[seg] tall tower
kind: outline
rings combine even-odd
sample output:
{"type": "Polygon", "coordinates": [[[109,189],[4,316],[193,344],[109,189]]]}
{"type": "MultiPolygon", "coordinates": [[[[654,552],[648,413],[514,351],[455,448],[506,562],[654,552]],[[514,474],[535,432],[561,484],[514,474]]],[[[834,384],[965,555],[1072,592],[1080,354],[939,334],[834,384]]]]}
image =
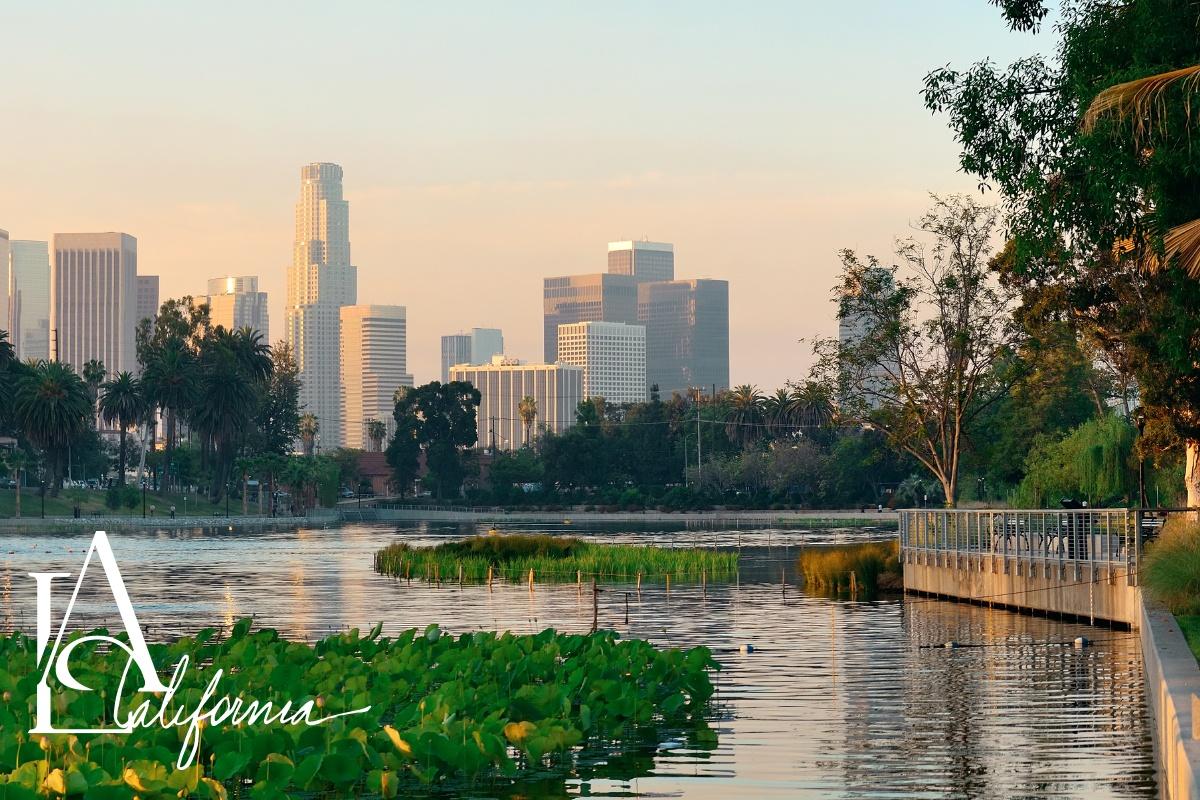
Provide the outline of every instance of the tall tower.
{"type": "Polygon", "coordinates": [[[342,195],[342,167],[331,163],[312,163],[301,169],[301,191],[295,214],[296,225],[292,265],[288,272],[285,329],[285,337],[293,350],[301,379],[300,400],[303,411],[318,417],[322,440],[334,443],[343,442],[340,373],[340,308],[357,302],[356,266],[351,265],[348,203],[342,195]]]}
{"type": "Polygon", "coordinates": [[[673,244],[643,241],[632,241],[610,242],[608,246],[608,273],[634,276],[639,282],[648,281],[674,281],[674,253],[673,244]]]}
{"type": "Polygon", "coordinates": [[[384,422],[389,438],[394,432],[394,393],[399,387],[413,387],[413,376],[407,372],[406,323],[406,307],[391,305],[354,305],[340,308],[342,358],[341,371],[344,393],[342,400],[345,437],[342,446],[369,450],[371,445],[367,424],[371,419],[384,422]]]}
{"type": "Polygon", "coordinates": [[[50,317],[50,358],[71,364],[78,372],[91,359],[101,360],[110,375],[123,371],[137,372],[135,337],[137,321],[137,243],[135,237],[119,232],[54,234],[52,242],[50,317]]]}
{"type": "Polygon", "coordinates": [[[210,309],[211,325],[220,325],[231,331],[247,326],[260,335],[264,344],[270,344],[267,293],[259,291],[257,276],[229,276],[207,280],[207,298],[210,309]]]}
{"type": "Polygon", "coordinates": [[[12,240],[10,261],[9,288],[10,339],[20,360],[34,359],[47,360],[50,355],[50,274],[48,250],[48,243],[44,241],[12,240]]]}

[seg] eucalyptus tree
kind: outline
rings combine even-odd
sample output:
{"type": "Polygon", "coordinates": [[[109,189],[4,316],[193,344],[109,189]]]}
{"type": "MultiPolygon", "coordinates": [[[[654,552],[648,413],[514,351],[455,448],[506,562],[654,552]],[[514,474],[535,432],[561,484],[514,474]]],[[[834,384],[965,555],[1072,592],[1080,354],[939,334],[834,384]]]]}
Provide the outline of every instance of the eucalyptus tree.
{"type": "Polygon", "coordinates": [[[893,446],[912,455],[941,483],[948,506],[957,503],[959,471],[969,427],[977,416],[1009,392],[1015,374],[1000,368],[1020,346],[1024,334],[1011,313],[1019,297],[1014,289],[998,282],[988,267],[990,249],[999,223],[997,210],[963,196],[935,198],[933,207],[918,223],[928,242],[913,237],[897,243],[897,266],[884,267],[875,257],[861,258],[851,250],[842,251],[842,279],[834,291],[840,319],[858,332],[846,342],[835,338],[818,339],[813,346],[818,357],[817,373],[824,385],[839,386],[839,414],[843,419],[879,429],[893,446]]]}
{"type": "Polygon", "coordinates": [[[15,390],[14,412],[26,437],[45,454],[51,475],[52,491],[56,497],[61,488],[63,475],[63,461],[72,442],[89,430],[93,408],[90,403],[87,386],[70,365],[59,362],[40,362],[18,380],[15,390]]]}
{"type": "Polygon", "coordinates": [[[128,429],[144,421],[148,412],[148,404],[140,381],[127,371],[120,371],[114,378],[102,384],[99,405],[101,418],[108,424],[116,424],[119,430],[118,483],[123,486],[126,480],[127,442],[128,429]]]}

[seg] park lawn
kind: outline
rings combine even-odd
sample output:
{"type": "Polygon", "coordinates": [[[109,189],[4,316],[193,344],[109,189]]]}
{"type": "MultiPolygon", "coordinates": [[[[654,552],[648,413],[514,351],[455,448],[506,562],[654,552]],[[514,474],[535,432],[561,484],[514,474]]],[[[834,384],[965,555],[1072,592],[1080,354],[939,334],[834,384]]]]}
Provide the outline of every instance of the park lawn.
{"type": "Polygon", "coordinates": [[[1187,641],[1193,653],[1200,663],[1200,615],[1181,615],[1176,618],[1187,641]]]}
{"type": "MultiPolygon", "coordinates": [[[[142,511],[140,496],[135,508],[122,507],[116,511],[105,506],[106,491],[100,490],[75,489],[63,489],[57,498],[47,493],[45,500],[45,517],[72,517],[75,505],[79,506],[82,517],[141,517],[142,511]]],[[[185,516],[184,495],[178,493],[162,494],[146,492],[147,514],[151,505],[155,507],[154,516],[169,516],[170,506],[175,505],[177,516],[185,516]]],[[[186,500],[186,516],[202,516],[225,515],[225,503],[217,505],[210,503],[204,495],[188,494],[186,500]]],[[[21,513],[23,518],[37,517],[41,516],[41,499],[36,488],[22,488],[21,513]]],[[[0,518],[10,518],[14,516],[14,489],[0,489],[0,518]]],[[[229,507],[230,514],[240,515],[242,508],[240,499],[231,499],[229,507]]],[[[249,509],[250,514],[257,514],[257,503],[251,503],[249,509]]]]}

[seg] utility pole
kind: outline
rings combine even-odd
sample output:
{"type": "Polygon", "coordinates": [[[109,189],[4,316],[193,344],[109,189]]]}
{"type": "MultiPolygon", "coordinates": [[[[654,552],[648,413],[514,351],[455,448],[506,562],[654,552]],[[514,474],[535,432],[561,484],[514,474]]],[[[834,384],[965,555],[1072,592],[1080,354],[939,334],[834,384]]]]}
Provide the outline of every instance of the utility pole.
{"type": "Polygon", "coordinates": [[[701,450],[701,429],[700,418],[699,395],[697,397],[696,415],[697,433],[697,489],[701,488],[702,451],[701,450]]]}
{"type": "Polygon", "coordinates": [[[490,441],[490,448],[493,455],[496,453],[497,443],[497,438],[496,427],[498,423],[498,417],[494,415],[489,417],[490,441]]]}

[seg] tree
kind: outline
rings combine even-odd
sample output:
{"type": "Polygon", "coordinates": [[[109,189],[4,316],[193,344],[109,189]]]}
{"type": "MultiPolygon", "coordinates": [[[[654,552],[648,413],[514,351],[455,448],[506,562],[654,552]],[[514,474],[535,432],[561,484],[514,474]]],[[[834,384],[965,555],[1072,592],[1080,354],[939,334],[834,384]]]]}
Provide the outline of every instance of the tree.
{"type": "Polygon", "coordinates": [[[314,453],[315,442],[319,431],[319,422],[315,415],[309,413],[305,413],[299,417],[298,431],[302,444],[302,452],[307,457],[311,457],[314,453]]]}
{"type": "Polygon", "coordinates": [[[518,414],[524,427],[524,445],[529,446],[532,442],[532,435],[534,426],[538,413],[538,409],[536,399],[531,396],[523,396],[518,404],[518,414]]]}
{"type": "Polygon", "coordinates": [[[997,225],[997,210],[957,195],[946,199],[934,198],[934,206],[921,220],[918,228],[933,240],[928,249],[915,238],[898,242],[897,258],[906,269],[882,267],[873,256],[864,261],[851,251],[842,252],[843,269],[841,285],[834,291],[839,303],[838,317],[859,331],[852,340],[824,339],[817,341],[818,371],[829,385],[841,385],[841,417],[881,430],[893,446],[911,454],[941,483],[948,506],[956,505],[960,464],[967,431],[975,417],[1009,392],[1012,377],[997,367],[1021,345],[1022,332],[1010,313],[1016,301],[1015,291],[998,283],[988,271],[988,250],[997,225]]]}
{"type": "Polygon", "coordinates": [[[57,362],[41,362],[18,381],[15,393],[14,409],[23,431],[29,440],[45,453],[51,472],[52,490],[55,497],[61,488],[63,473],[63,458],[72,442],[89,429],[92,410],[87,386],[68,364],[57,362]]]}
{"type": "Polygon", "coordinates": [[[197,430],[207,437],[215,452],[215,466],[210,493],[211,502],[217,502],[226,494],[236,451],[236,444],[249,432],[257,409],[256,405],[259,395],[255,387],[269,375],[270,362],[266,349],[257,342],[258,335],[247,330],[231,333],[218,326],[203,342],[200,349],[198,390],[192,417],[197,430]]]}
{"type": "MultiPolygon", "coordinates": [[[[420,437],[420,421],[410,407],[398,401],[394,414],[396,422],[396,430],[389,443],[386,453],[386,459],[392,470],[395,489],[400,498],[404,498],[413,486],[418,476],[421,446],[420,437]]],[[[406,392],[401,399],[407,396],[406,392]]]]}
{"type": "Polygon", "coordinates": [[[107,371],[103,362],[96,359],[92,359],[84,363],[82,370],[82,377],[87,387],[93,410],[93,425],[97,406],[99,391],[107,375],[107,371]]]}
{"type": "Polygon", "coordinates": [[[25,453],[19,449],[14,448],[2,456],[3,465],[10,473],[14,482],[14,517],[21,517],[21,473],[29,464],[29,460],[25,453]]]}
{"type": "Polygon", "coordinates": [[[398,425],[397,436],[399,441],[397,457],[401,456],[408,445],[407,437],[412,436],[425,452],[429,480],[439,498],[459,495],[467,471],[463,451],[477,442],[477,423],[476,410],[480,401],[480,392],[468,383],[453,381],[444,384],[434,381],[404,393],[393,412],[398,425]]]}
{"type": "Polygon", "coordinates": [[[763,434],[763,426],[766,420],[764,414],[764,398],[755,386],[741,385],[730,391],[727,397],[728,409],[726,420],[726,434],[729,439],[745,447],[760,440],[763,434]]]}
{"type": "Polygon", "coordinates": [[[255,438],[253,444],[254,453],[285,455],[291,452],[299,435],[300,416],[299,407],[299,371],[287,341],[279,341],[270,350],[271,367],[269,376],[258,385],[259,396],[255,438]]]}
{"type": "Polygon", "coordinates": [[[374,418],[367,420],[366,424],[367,436],[371,443],[373,453],[383,451],[383,442],[387,434],[387,425],[382,421],[374,418]]]}
{"type": "MultiPolygon", "coordinates": [[[[1195,34],[1197,15],[1192,4],[1172,0],[1076,1],[1063,14],[1056,58],[1031,57],[1002,69],[985,59],[963,72],[947,66],[926,76],[925,101],[930,110],[947,113],[951,128],[961,145],[961,166],[1003,197],[1016,247],[1012,280],[1026,291],[1027,306],[1053,294],[1070,322],[1136,380],[1147,415],[1171,427],[1186,455],[1185,480],[1189,507],[1200,506],[1200,363],[1193,354],[1200,334],[1200,281],[1196,281],[1200,209],[1200,149],[1195,148],[1192,109],[1200,69],[1200,41],[1195,34]]],[[[1040,1],[1009,2],[1004,11],[1014,29],[1035,27],[1046,9],[1040,1]]]]}
{"type": "Polygon", "coordinates": [[[128,371],[121,371],[111,380],[102,385],[102,394],[99,402],[100,414],[105,423],[111,425],[115,423],[119,430],[118,483],[124,486],[126,478],[126,446],[128,429],[142,421],[147,414],[148,406],[140,381],[132,376],[128,371]]]}

